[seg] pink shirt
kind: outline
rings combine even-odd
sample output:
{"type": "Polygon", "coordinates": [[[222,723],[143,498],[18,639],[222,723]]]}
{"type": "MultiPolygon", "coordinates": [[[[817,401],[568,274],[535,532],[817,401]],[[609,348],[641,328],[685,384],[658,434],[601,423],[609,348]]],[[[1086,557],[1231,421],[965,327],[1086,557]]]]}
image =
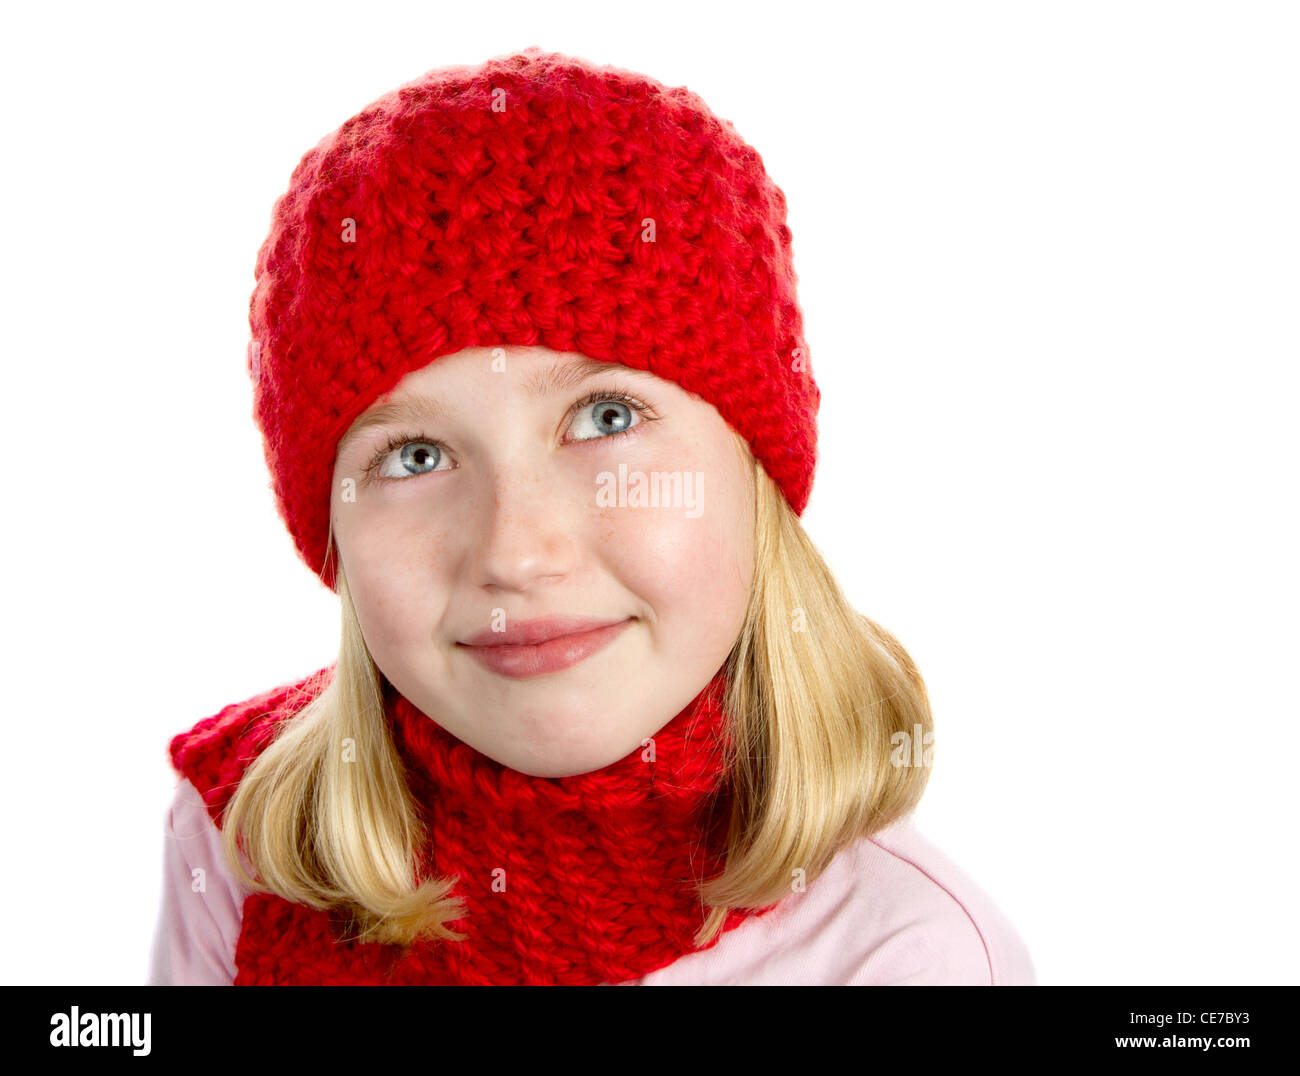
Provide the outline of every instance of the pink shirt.
{"type": "MultiPolygon", "coordinates": [[[[909,816],[869,838],[861,838],[843,849],[822,875],[782,900],[777,908],[726,933],[712,949],[687,954],[670,965],[624,985],[1036,985],[1035,971],[1023,941],[986,894],[963,872],[920,835],[909,816]]],[[[218,830],[193,784],[180,780],[166,825],[163,898],[151,956],[150,985],[231,985],[236,973],[234,958],[246,890],[238,886],[225,867],[218,830]],[[202,868],[205,891],[194,890],[194,869],[202,868]]]]}

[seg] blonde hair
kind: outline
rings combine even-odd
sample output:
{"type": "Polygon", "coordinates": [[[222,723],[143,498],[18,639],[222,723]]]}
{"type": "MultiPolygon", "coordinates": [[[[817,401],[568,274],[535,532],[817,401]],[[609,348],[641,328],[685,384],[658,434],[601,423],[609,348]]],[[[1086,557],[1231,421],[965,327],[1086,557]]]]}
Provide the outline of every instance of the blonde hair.
{"type": "MultiPolygon", "coordinates": [[[[852,608],[784,497],[740,440],[754,480],[754,578],[743,626],[727,661],[727,689],[722,703],[733,731],[725,761],[732,797],[724,870],[698,888],[708,916],[693,940],[697,948],[713,941],[730,908],[767,908],[792,891],[792,877],[812,882],[843,847],[898,820],[920,803],[929,767],[897,764],[890,751],[896,735],[933,732],[925,684],[907,653],[889,632],[852,608]]],[[[318,909],[343,911],[360,939],[407,946],[419,936],[458,942],[465,937],[444,925],[467,914],[450,878],[417,881],[417,857],[428,837],[411,796],[385,714],[380,674],[365,644],[340,562],[336,577],[343,618],[339,656],[331,681],[292,717],[246,771],[223,817],[223,851],[245,886],[318,909]],[[342,744],[352,738],[355,761],[345,761],[342,744]],[[239,852],[245,854],[257,877],[245,870],[239,852]]]]}

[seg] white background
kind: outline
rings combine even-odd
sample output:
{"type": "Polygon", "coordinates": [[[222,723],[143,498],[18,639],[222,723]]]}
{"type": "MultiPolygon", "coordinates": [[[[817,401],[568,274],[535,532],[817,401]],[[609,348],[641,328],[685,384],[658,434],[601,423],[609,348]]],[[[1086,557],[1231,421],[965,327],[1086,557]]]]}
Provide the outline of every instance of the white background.
{"type": "Polygon", "coordinates": [[[1043,983],[1281,983],[1299,979],[1296,903],[1297,287],[1300,282],[1300,26],[1294,5],[1257,3],[707,4],[225,4],[198,12],[172,5],[36,7],[10,21],[3,74],[4,364],[6,722],[3,789],[5,983],[142,983],[159,894],[170,737],[227,704],[319,669],[337,653],[337,602],[297,559],[271,499],[246,369],[247,304],[272,205],[302,153],[378,96],[436,66],[476,62],[534,44],[690,87],[755,146],[786,196],[812,365],[822,389],[821,461],[805,523],[858,608],[895,632],[927,678],[938,731],[937,766],[917,819],[924,833],[986,890],[1024,937],[1043,983]]]}

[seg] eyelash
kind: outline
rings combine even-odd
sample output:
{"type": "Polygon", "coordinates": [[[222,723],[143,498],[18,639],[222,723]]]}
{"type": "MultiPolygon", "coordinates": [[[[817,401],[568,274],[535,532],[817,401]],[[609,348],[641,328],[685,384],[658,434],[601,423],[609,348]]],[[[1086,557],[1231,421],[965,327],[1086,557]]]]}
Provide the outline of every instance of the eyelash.
{"type": "MultiPolygon", "coordinates": [[[[402,482],[410,479],[382,477],[375,472],[390,453],[412,442],[434,445],[442,452],[446,451],[445,443],[435,438],[430,438],[418,433],[398,431],[392,434],[363,469],[363,476],[366,481],[387,482],[402,482]]],[[[608,391],[594,391],[575,403],[570,410],[570,416],[595,403],[612,400],[623,403],[639,413],[643,421],[653,421],[656,417],[650,407],[634,397],[620,390],[608,391]]],[[[616,433],[600,437],[584,439],[588,441],[608,440],[631,433],[638,427],[634,425],[616,433]]]]}

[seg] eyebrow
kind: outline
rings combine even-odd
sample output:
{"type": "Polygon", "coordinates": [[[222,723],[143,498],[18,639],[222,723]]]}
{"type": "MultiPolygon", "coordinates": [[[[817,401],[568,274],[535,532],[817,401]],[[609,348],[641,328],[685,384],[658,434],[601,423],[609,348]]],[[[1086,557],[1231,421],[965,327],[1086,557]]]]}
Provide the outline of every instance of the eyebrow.
{"type": "MultiPolygon", "coordinates": [[[[537,399],[573,388],[594,376],[615,367],[631,375],[653,376],[647,372],[616,363],[585,358],[560,360],[526,378],[523,385],[530,398],[537,399]]],[[[422,418],[444,416],[445,408],[437,398],[421,393],[414,393],[399,400],[375,407],[358,418],[339,442],[337,452],[342,453],[350,443],[367,430],[382,425],[417,421],[422,418]]]]}

